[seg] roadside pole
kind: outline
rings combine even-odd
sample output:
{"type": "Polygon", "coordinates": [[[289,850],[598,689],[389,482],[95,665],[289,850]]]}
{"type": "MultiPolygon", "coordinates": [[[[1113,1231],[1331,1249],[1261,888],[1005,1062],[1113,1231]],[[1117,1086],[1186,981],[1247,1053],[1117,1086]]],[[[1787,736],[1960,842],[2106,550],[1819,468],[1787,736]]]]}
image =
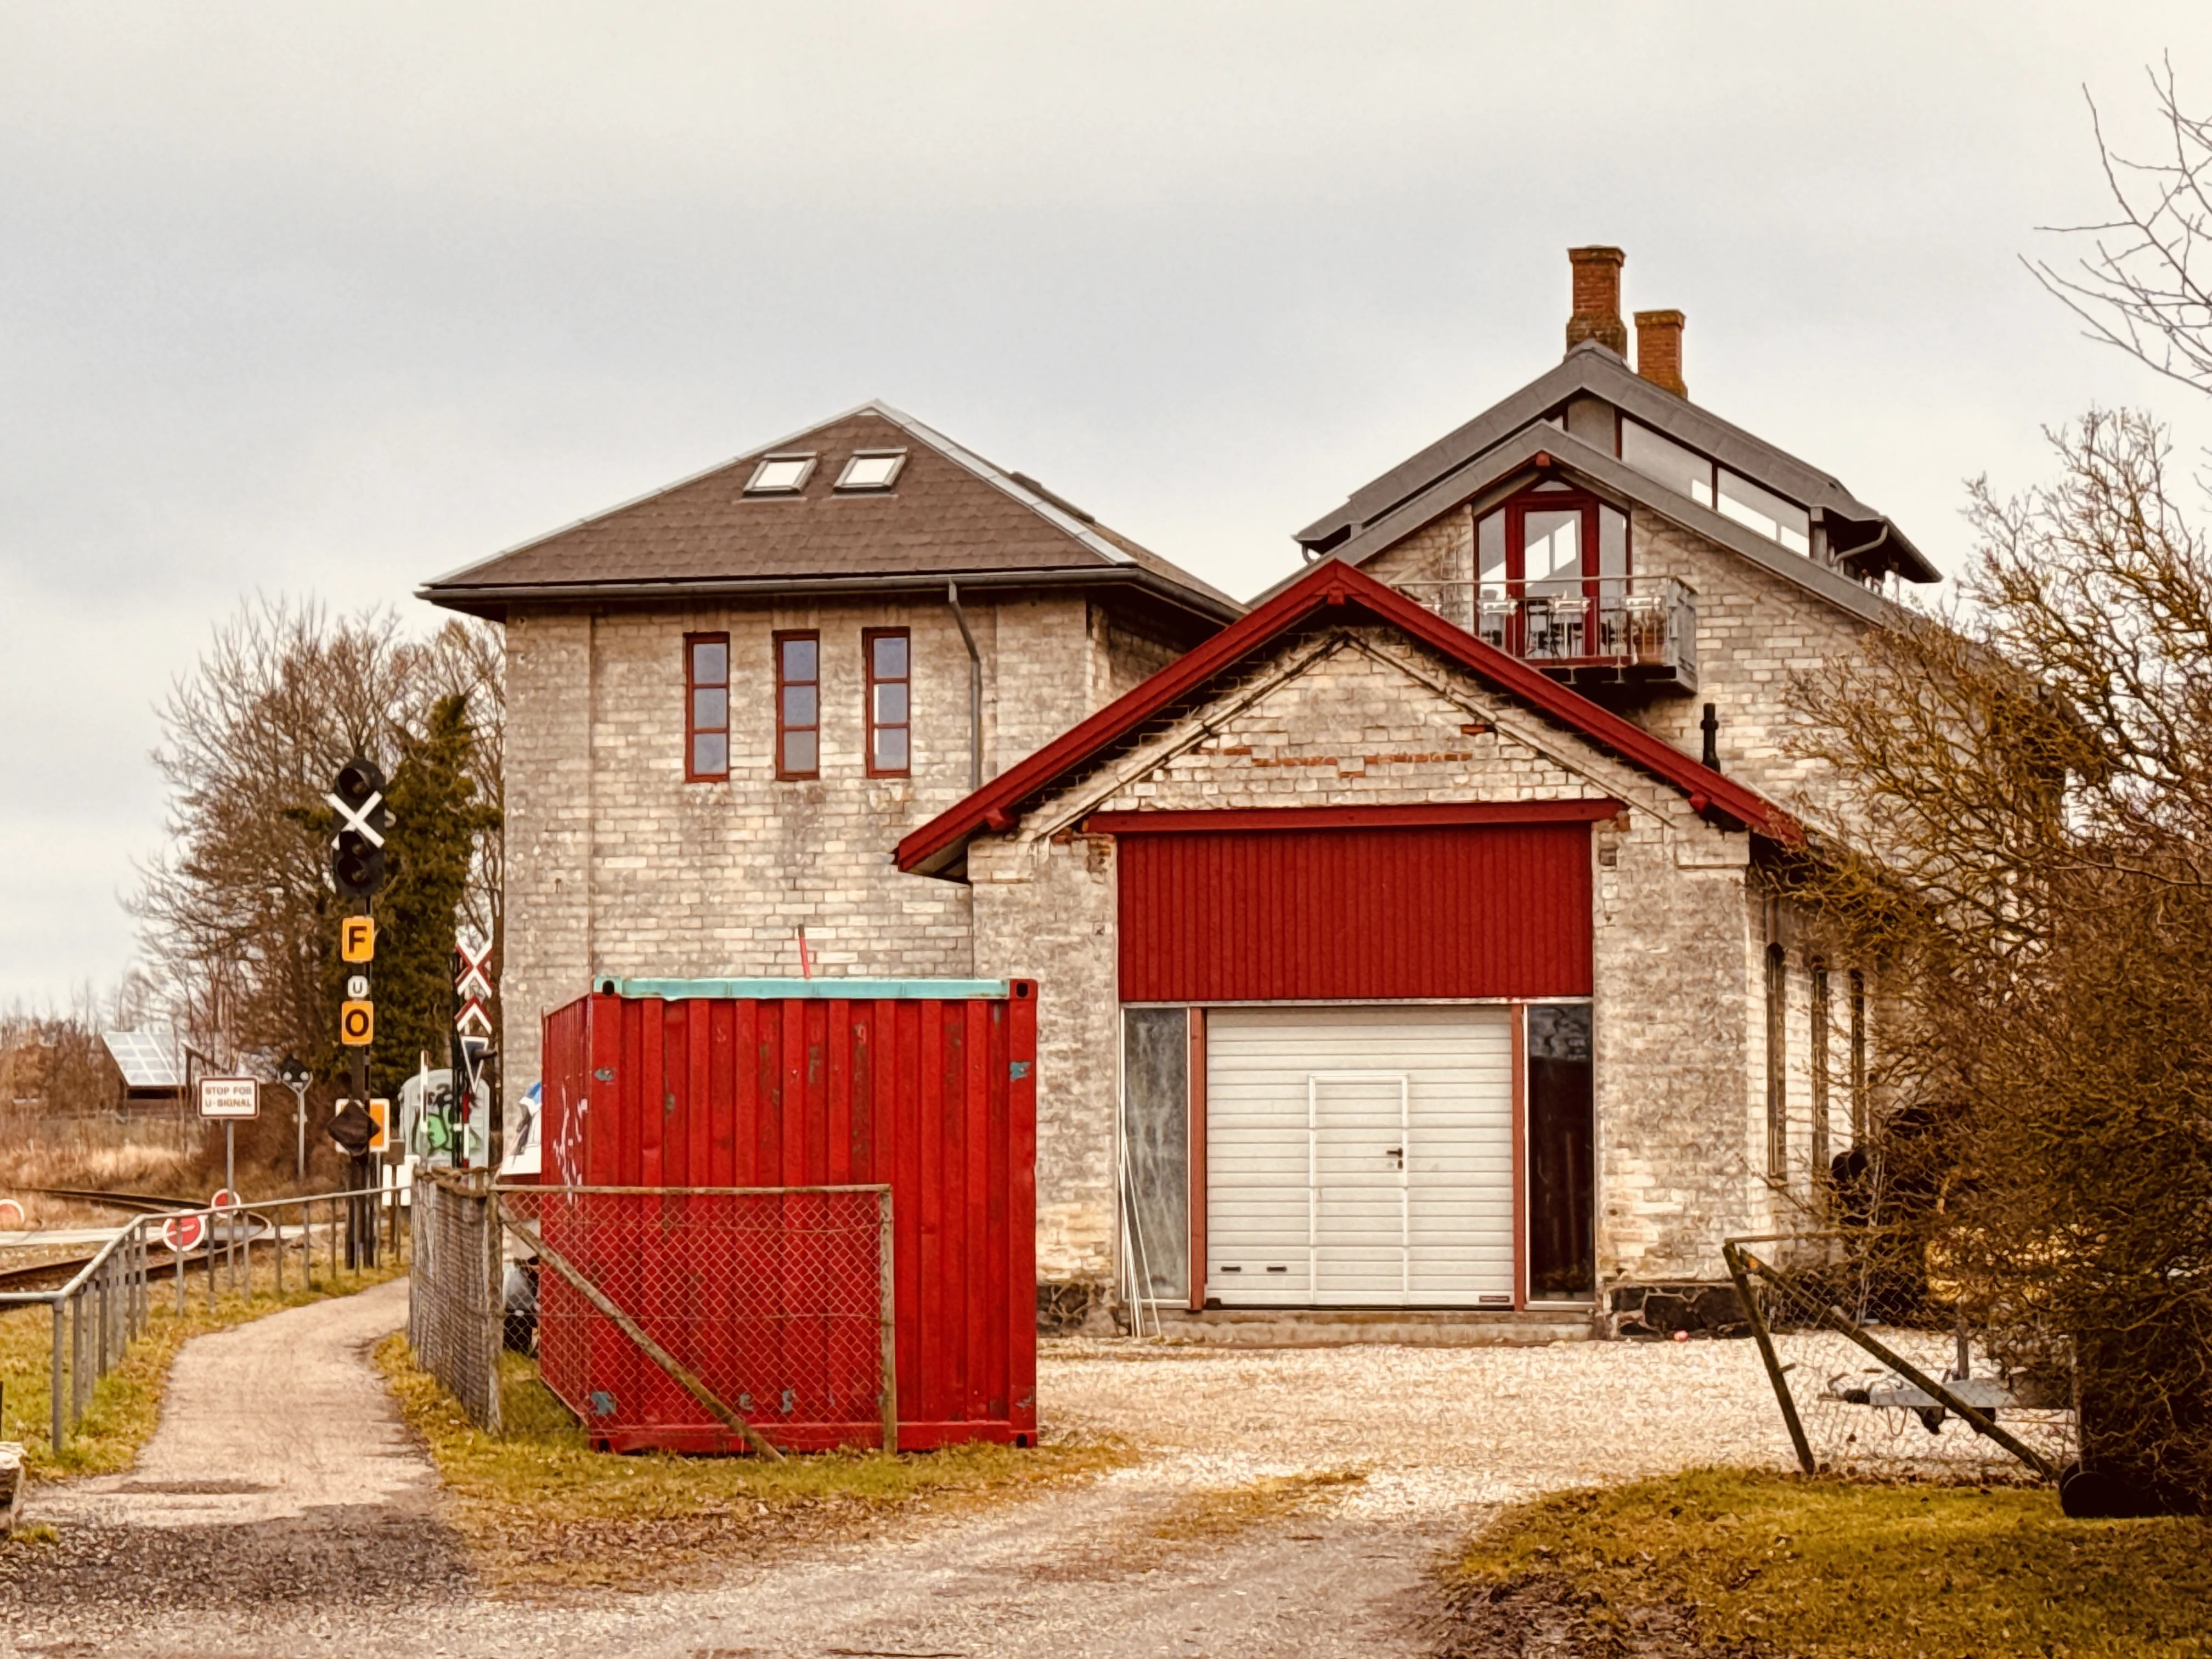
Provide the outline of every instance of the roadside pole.
{"type": "Polygon", "coordinates": [[[312,1077],[306,1066],[295,1056],[287,1055],[278,1068],[279,1079],[295,1095],[295,1181],[304,1182],[306,1175],[307,1140],[305,1102],[312,1077]]]}
{"type": "MultiPolygon", "coordinates": [[[[354,901],[355,911],[341,921],[341,956],[349,973],[340,1013],[340,1042],[350,1053],[351,1095],[332,1122],[331,1134],[349,1159],[349,1189],[359,1194],[369,1183],[374,1133],[369,1116],[368,1052],[375,1034],[370,969],[374,955],[376,929],[368,902],[385,881],[385,830],[389,826],[383,775],[374,763],[358,755],[341,768],[325,799],[340,814],[340,826],[332,846],[331,884],[339,896],[354,901]]],[[[375,1200],[365,1195],[348,1200],[347,1265],[374,1267],[376,1255],[375,1200]]]]}

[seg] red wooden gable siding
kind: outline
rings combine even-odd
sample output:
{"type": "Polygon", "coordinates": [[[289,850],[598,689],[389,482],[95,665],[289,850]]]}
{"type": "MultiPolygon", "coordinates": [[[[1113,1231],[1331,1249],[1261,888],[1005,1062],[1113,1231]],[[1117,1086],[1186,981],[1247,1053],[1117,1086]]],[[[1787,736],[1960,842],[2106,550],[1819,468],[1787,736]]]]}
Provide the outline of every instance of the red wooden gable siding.
{"type": "Polygon", "coordinates": [[[1529,823],[1124,835],[1119,841],[1121,999],[1134,1002],[1589,995],[1592,988],[1590,850],[1587,823],[1529,823]]]}
{"type": "Polygon", "coordinates": [[[1016,980],[1007,998],[963,1000],[702,999],[675,1000],[594,994],[545,1016],[544,1185],[619,1187],[754,1187],[886,1183],[893,1188],[897,1381],[902,1448],[914,1449],[965,1439],[1030,1440],[1035,1434],[1035,983],[1016,980]]]}

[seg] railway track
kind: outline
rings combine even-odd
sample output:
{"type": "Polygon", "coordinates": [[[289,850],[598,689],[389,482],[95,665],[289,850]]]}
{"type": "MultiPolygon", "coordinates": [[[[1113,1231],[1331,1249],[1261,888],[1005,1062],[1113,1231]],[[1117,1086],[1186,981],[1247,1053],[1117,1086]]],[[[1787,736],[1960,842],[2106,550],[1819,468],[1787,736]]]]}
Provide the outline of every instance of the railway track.
{"type": "Polygon", "coordinates": [[[204,1206],[191,1200],[167,1196],[97,1189],[82,1189],[51,1187],[33,1187],[19,1190],[143,1214],[156,1214],[201,1209],[204,1206]]]}

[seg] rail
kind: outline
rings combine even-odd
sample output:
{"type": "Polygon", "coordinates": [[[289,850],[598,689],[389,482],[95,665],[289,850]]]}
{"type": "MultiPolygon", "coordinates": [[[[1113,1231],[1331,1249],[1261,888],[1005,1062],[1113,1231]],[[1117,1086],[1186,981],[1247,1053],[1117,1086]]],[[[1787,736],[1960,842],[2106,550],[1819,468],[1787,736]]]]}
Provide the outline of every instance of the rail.
{"type": "Polygon", "coordinates": [[[1540,667],[1604,672],[1626,678],[1670,679],[1694,690],[1697,673],[1696,594],[1673,578],[1607,577],[1483,583],[1465,580],[1401,579],[1393,586],[1498,649],[1540,667]]]}
{"type": "Polygon", "coordinates": [[[45,1265],[46,1270],[76,1269],[63,1285],[50,1290],[0,1291],[0,1314],[42,1304],[52,1310],[52,1332],[47,1371],[50,1446],[57,1456],[90,1404],[95,1386],[120,1364],[150,1323],[158,1281],[173,1279],[178,1316],[188,1311],[187,1270],[204,1273],[210,1311],[223,1291],[251,1295],[257,1244],[270,1264],[276,1294],[286,1294],[286,1257],[297,1253],[301,1287],[311,1285],[319,1240],[335,1278],[342,1256],[348,1271],[374,1265],[380,1247],[402,1253],[406,1231],[398,1224],[404,1190],[389,1186],[258,1201],[215,1211],[194,1207],[139,1215],[125,1224],[89,1259],[45,1265]]]}

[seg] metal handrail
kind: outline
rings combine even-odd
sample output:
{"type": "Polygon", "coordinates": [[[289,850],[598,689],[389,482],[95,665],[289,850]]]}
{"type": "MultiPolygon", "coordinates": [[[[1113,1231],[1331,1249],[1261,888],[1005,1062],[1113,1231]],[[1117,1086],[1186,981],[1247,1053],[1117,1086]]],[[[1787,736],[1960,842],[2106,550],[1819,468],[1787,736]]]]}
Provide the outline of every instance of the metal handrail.
{"type": "MultiPolygon", "coordinates": [[[[215,1228],[222,1218],[246,1216],[368,1199],[396,1206],[404,1195],[402,1188],[380,1185],[329,1193],[309,1194],[217,1208],[195,1208],[135,1217],[125,1223],[63,1286],[42,1291],[0,1291],[0,1314],[44,1304],[52,1311],[52,1334],[49,1361],[50,1446],[55,1455],[64,1449],[69,1424],[82,1414],[82,1404],[74,1396],[90,1395],[82,1382],[86,1358],[82,1298],[96,1291],[101,1298],[101,1328],[92,1338],[98,1354],[94,1382],[118,1363],[150,1316],[154,1269],[144,1255],[150,1243],[161,1243],[160,1229],[185,1218],[200,1218],[208,1224],[202,1241],[182,1250],[172,1247],[181,1313],[186,1260],[197,1255],[205,1259],[210,1305],[214,1304],[218,1254],[229,1256],[234,1289],[238,1287],[238,1254],[243,1247],[246,1289],[250,1291],[252,1237],[217,1239],[215,1228]],[[123,1297],[119,1332],[112,1328],[115,1317],[106,1301],[119,1258],[126,1264],[119,1290],[123,1297]],[[72,1303],[79,1305],[70,1363],[64,1364],[64,1329],[72,1303]],[[64,1395],[64,1372],[70,1377],[69,1394],[64,1395]]],[[[283,1220],[270,1216],[278,1283],[282,1286],[285,1243],[283,1220]]],[[[303,1279],[313,1262],[302,1261],[303,1279]]],[[[300,1224],[311,1230],[311,1218],[300,1224]]]]}

